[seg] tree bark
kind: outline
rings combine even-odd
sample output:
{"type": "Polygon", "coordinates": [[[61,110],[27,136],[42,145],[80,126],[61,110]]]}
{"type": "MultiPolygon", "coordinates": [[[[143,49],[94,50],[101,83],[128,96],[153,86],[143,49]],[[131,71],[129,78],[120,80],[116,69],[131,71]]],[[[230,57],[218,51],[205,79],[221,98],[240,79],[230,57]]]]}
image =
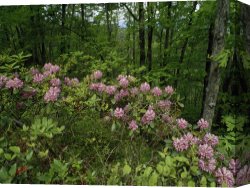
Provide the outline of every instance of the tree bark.
{"type": "Polygon", "coordinates": [[[66,6],[67,6],[66,4],[62,4],[62,13],[61,28],[61,33],[62,37],[61,46],[61,53],[65,53],[66,49],[66,45],[65,34],[65,27],[66,11],[66,6]]]}
{"type": "MultiPolygon", "coordinates": [[[[202,117],[206,120],[207,120],[211,128],[211,126],[213,121],[215,110],[217,99],[217,97],[219,92],[221,77],[221,72],[219,68],[219,62],[211,62],[210,70],[209,73],[208,84],[206,90],[206,94],[203,113],[202,117]]],[[[229,0],[218,0],[217,3],[217,11],[214,28],[214,34],[212,56],[215,56],[223,50],[224,46],[227,25],[227,21],[229,10],[229,0]]]]}
{"type": "Polygon", "coordinates": [[[209,72],[211,64],[211,59],[209,58],[212,54],[213,38],[214,38],[213,33],[214,27],[214,23],[211,23],[209,28],[208,39],[208,45],[207,52],[206,65],[205,69],[206,73],[203,83],[203,94],[202,101],[201,116],[202,116],[204,108],[204,106],[206,95],[206,89],[208,84],[208,80],[209,72]]]}
{"type": "Polygon", "coordinates": [[[153,32],[153,7],[152,7],[153,5],[149,2],[147,3],[148,13],[148,48],[147,57],[148,71],[151,71],[152,67],[152,48],[153,32]]]}
{"type": "Polygon", "coordinates": [[[167,52],[169,45],[169,41],[170,27],[169,22],[171,19],[171,10],[172,2],[166,2],[167,6],[167,19],[169,20],[168,22],[165,30],[166,30],[165,36],[164,47],[164,55],[163,62],[163,66],[166,65],[167,59],[167,52]]]}
{"type": "Polygon", "coordinates": [[[105,7],[106,21],[107,28],[108,38],[108,42],[111,42],[112,32],[111,21],[110,18],[111,20],[109,12],[110,8],[110,4],[109,3],[105,3],[105,7]]]}
{"type": "Polygon", "coordinates": [[[81,4],[81,23],[82,31],[82,35],[81,39],[84,40],[85,38],[86,27],[85,22],[85,5],[83,4],[81,4]]]}
{"type": "Polygon", "coordinates": [[[144,11],[143,2],[139,2],[139,38],[140,54],[140,66],[146,65],[145,64],[145,36],[144,19],[144,11]]]}

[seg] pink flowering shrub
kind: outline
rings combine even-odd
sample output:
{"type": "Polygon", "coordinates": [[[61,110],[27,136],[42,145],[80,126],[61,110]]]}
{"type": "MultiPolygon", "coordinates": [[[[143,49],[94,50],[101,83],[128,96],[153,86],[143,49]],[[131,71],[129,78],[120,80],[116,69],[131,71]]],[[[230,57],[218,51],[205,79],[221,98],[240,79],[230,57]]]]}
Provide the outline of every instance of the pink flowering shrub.
{"type": "MultiPolygon", "coordinates": [[[[120,75],[115,79],[108,82],[104,77],[105,74],[98,70],[95,71],[80,82],[77,78],[70,78],[63,74],[59,66],[48,63],[41,69],[32,68],[24,74],[8,76],[0,75],[0,85],[1,95],[3,99],[1,103],[6,104],[6,112],[11,112],[15,109],[14,113],[17,119],[12,118],[19,125],[23,120],[26,124],[37,114],[48,117],[58,119],[59,123],[70,127],[77,118],[94,114],[96,119],[92,121],[100,120],[103,123],[104,127],[109,129],[110,139],[113,140],[128,143],[134,153],[142,151],[137,151],[136,144],[145,145],[156,150],[163,147],[166,147],[164,152],[159,152],[163,159],[157,164],[158,158],[154,156],[152,159],[156,165],[147,170],[151,169],[150,174],[154,174],[158,181],[163,180],[173,184],[177,184],[179,179],[182,181],[180,185],[186,185],[193,181],[200,182],[196,185],[209,186],[209,183],[216,183],[217,186],[227,186],[242,185],[250,181],[250,169],[249,165],[240,162],[239,159],[233,159],[220,151],[219,147],[221,138],[209,132],[209,123],[204,119],[200,119],[195,125],[180,116],[180,106],[176,101],[175,89],[171,86],[162,87],[143,82],[130,75],[120,75]]],[[[140,178],[135,179],[140,183],[140,178]]],[[[126,166],[125,170],[129,168],[126,166]]]]}

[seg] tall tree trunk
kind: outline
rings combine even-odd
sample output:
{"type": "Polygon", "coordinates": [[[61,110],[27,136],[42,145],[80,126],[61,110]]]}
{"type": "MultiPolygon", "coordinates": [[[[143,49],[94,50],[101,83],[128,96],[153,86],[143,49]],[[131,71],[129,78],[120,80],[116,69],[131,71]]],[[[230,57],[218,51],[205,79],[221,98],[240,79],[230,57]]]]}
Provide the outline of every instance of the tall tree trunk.
{"type": "Polygon", "coordinates": [[[250,5],[244,4],[242,2],[241,9],[241,16],[243,28],[244,38],[244,42],[245,40],[244,44],[246,51],[248,54],[249,56],[250,54],[250,5]]]}
{"type": "Polygon", "coordinates": [[[62,4],[62,12],[61,27],[61,33],[62,37],[61,44],[61,53],[65,53],[66,49],[66,45],[65,32],[65,27],[66,11],[66,6],[67,6],[66,4],[62,4]]]}
{"type": "Polygon", "coordinates": [[[111,20],[109,10],[110,12],[110,4],[109,3],[105,3],[105,7],[106,21],[107,28],[108,38],[108,42],[111,42],[112,33],[111,20]]]}
{"type": "MultiPolygon", "coordinates": [[[[186,37],[183,44],[182,49],[181,47],[181,52],[179,60],[179,65],[182,64],[184,59],[187,46],[189,38],[187,37],[186,37]]],[[[187,31],[188,30],[191,28],[192,22],[192,15],[195,10],[197,5],[197,1],[195,1],[194,3],[193,1],[193,6],[190,13],[190,17],[189,19],[187,31]]],[[[177,89],[178,83],[178,78],[180,70],[181,69],[177,68],[176,73],[176,77],[175,84],[174,84],[177,89]]]]}
{"type": "MultiPolygon", "coordinates": [[[[208,83],[206,90],[206,94],[204,106],[203,115],[202,117],[209,122],[210,126],[211,126],[213,121],[215,110],[217,99],[218,94],[220,86],[221,77],[221,73],[219,67],[219,62],[212,62],[210,68],[209,74],[208,83]]],[[[215,56],[223,50],[224,46],[225,34],[226,36],[227,21],[229,10],[229,0],[218,0],[217,3],[217,11],[214,28],[214,34],[212,56],[215,56]]]]}
{"type": "Polygon", "coordinates": [[[140,54],[140,66],[146,65],[145,64],[145,35],[144,18],[144,11],[143,2],[139,2],[139,38],[140,54]]]}
{"type": "Polygon", "coordinates": [[[211,63],[211,61],[209,57],[212,55],[213,39],[214,38],[213,33],[214,27],[214,23],[211,23],[209,28],[208,39],[208,45],[207,52],[206,65],[205,69],[206,73],[203,83],[203,92],[202,101],[201,116],[202,116],[204,108],[204,106],[206,95],[206,90],[208,83],[208,79],[211,63]]]}
{"type": "Polygon", "coordinates": [[[153,32],[153,7],[152,7],[153,5],[149,2],[147,3],[148,13],[148,48],[147,57],[148,71],[151,71],[152,67],[152,48],[153,32]]]}
{"type": "Polygon", "coordinates": [[[86,30],[85,19],[85,5],[83,4],[81,4],[81,25],[82,33],[81,37],[82,35],[81,39],[84,40],[85,36],[86,32],[85,34],[86,30]]]}
{"type": "Polygon", "coordinates": [[[133,17],[133,48],[132,52],[133,50],[132,55],[133,53],[132,57],[133,55],[133,63],[135,66],[136,62],[136,21],[133,17]]]}
{"type": "Polygon", "coordinates": [[[170,31],[170,27],[169,23],[171,19],[171,10],[172,2],[166,2],[167,8],[167,17],[168,21],[165,31],[166,33],[165,34],[164,49],[163,65],[163,66],[166,65],[167,59],[167,55],[168,57],[167,51],[169,47],[169,39],[170,31]]]}

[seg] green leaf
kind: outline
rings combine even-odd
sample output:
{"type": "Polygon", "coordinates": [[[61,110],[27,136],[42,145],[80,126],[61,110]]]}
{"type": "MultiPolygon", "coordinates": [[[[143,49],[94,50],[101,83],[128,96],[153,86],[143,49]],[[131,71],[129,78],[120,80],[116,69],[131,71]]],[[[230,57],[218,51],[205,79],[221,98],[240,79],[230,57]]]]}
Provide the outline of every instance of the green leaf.
{"type": "Polygon", "coordinates": [[[202,176],[200,183],[200,184],[202,187],[206,187],[207,185],[207,180],[205,176],[202,176]]]}
{"type": "Polygon", "coordinates": [[[48,156],[48,150],[44,151],[40,151],[38,154],[39,159],[40,158],[44,158],[48,156]]]}
{"type": "Polygon", "coordinates": [[[162,165],[159,164],[158,163],[156,168],[159,173],[162,174],[164,169],[162,165]]]}
{"type": "Polygon", "coordinates": [[[21,153],[20,152],[20,148],[17,146],[10,146],[9,149],[13,152],[17,154],[21,153]]]}
{"type": "Polygon", "coordinates": [[[191,173],[194,175],[198,175],[199,173],[199,168],[197,166],[193,166],[189,169],[191,169],[191,173]]]}
{"type": "Polygon", "coordinates": [[[26,159],[28,161],[32,158],[33,154],[33,151],[31,151],[27,154],[26,159]]]}
{"type": "Polygon", "coordinates": [[[11,160],[12,158],[11,154],[7,153],[5,153],[4,156],[7,160],[11,160]]]}
{"type": "Polygon", "coordinates": [[[157,173],[154,171],[149,179],[149,186],[156,186],[158,181],[158,177],[159,177],[157,173]]]}
{"type": "Polygon", "coordinates": [[[17,167],[16,163],[12,165],[9,171],[9,174],[12,176],[14,176],[16,172],[16,165],[17,167]]]}
{"type": "Polygon", "coordinates": [[[188,182],[188,186],[191,187],[195,187],[195,182],[191,180],[189,181],[188,182]]]}
{"type": "Polygon", "coordinates": [[[114,132],[116,128],[116,124],[114,123],[113,122],[111,129],[112,132],[114,132]]]}
{"type": "Polygon", "coordinates": [[[185,171],[181,173],[181,178],[184,179],[187,177],[188,173],[185,171]]]}
{"type": "Polygon", "coordinates": [[[216,183],[215,182],[211,182],[210,185],[210,187],[216,187],[216,183]]]}
{"type": "Polygon", "coordinates": [[[128,164],[125,164],[124,168],[123,166],[123,175],[127,175],[130,174],[131,170],[131,168],[128,164]]]}
{"type": "Polygon", "coordinates": [[[0,154],[1,156],[4,152],[4,151],[1,147],[0,149],[0,154]]]}

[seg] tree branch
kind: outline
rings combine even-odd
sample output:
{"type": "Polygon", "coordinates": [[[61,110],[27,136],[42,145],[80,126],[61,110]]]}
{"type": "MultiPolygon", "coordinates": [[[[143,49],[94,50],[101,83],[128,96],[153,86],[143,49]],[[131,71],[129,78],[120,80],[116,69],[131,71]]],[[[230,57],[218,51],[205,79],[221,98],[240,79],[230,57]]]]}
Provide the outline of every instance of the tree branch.
{"type": "Polygon", "coordinates": [[[139,21],[139,17],[138,19],[135,14],[134,15],[132,11],[125,3],[121,3],[121,5],[125,7],[128,11],[130,15],[135,19],[133,20],[139,21]]]}

